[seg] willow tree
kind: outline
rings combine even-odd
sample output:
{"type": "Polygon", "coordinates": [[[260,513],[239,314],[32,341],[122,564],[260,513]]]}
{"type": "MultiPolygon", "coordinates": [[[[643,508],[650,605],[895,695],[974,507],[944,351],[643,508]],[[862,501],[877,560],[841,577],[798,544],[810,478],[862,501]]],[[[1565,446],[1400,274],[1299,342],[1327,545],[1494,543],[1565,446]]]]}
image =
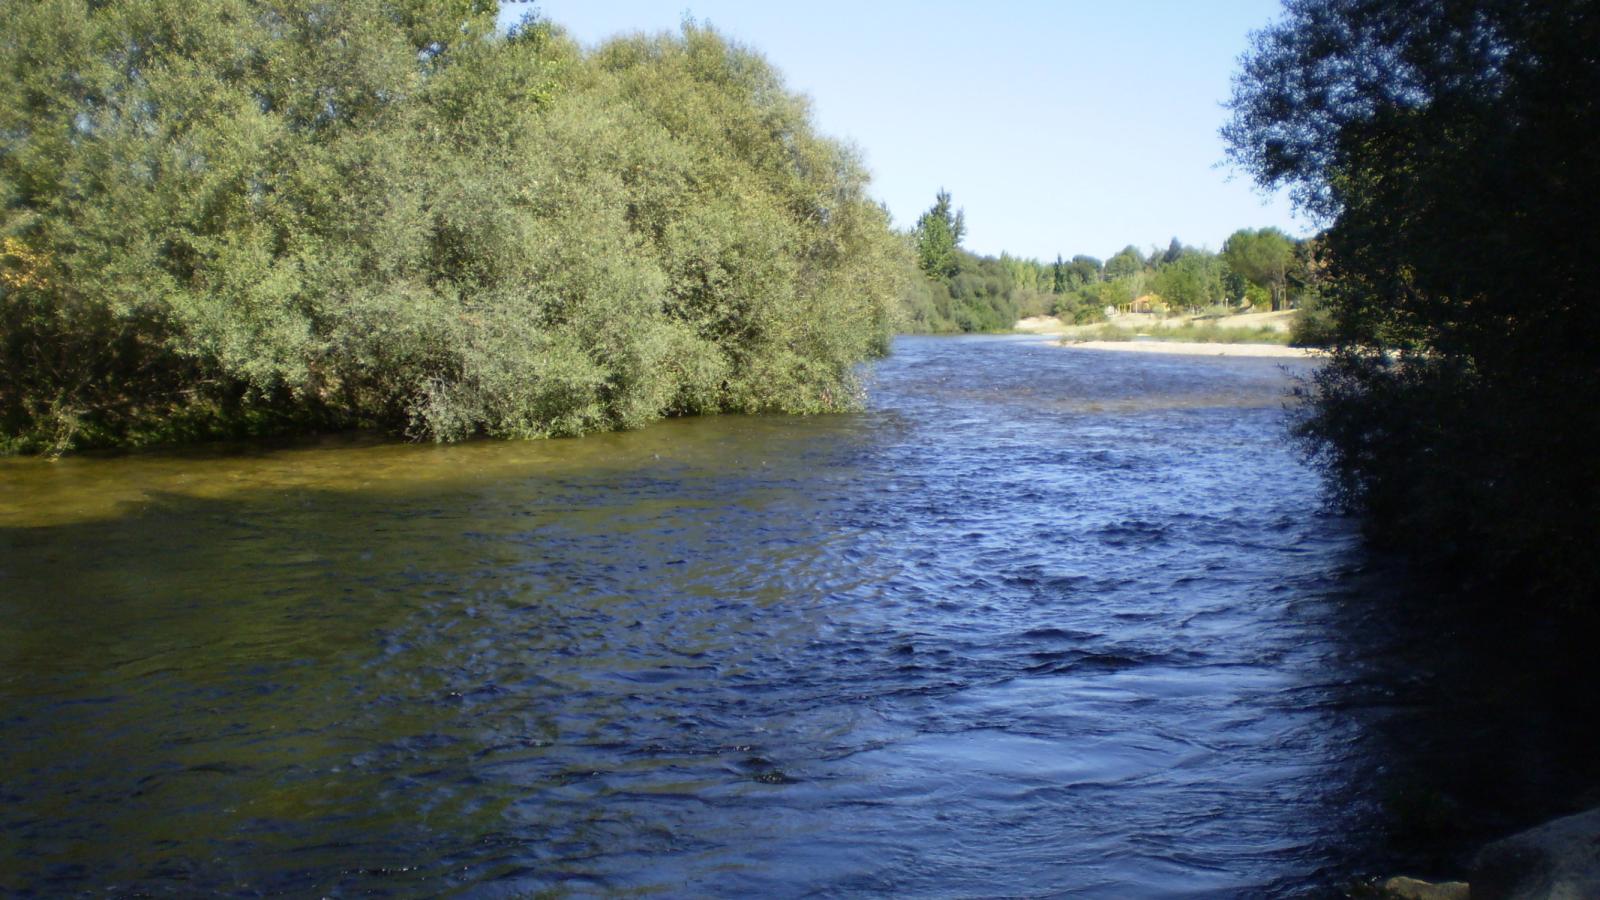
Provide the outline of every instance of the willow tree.
{"type": "Polygon", "coordinates": [[[806,105],[759,56],[705,29],[618,42],[587,56],[549,24],[532,21],[509,36],[495,31],[496,3],[479,0],[182,0],[45,0],[0,4],[0,363],[0,442],[13,449],[53,449],[315,428],[379,427],[420,437],[535,436],[634,426],[664,415],[731,410],[813,411],[848,407],[854,400],[853,365],[884,348],[906,255],[848,150],[815,134],[806,105]]]}

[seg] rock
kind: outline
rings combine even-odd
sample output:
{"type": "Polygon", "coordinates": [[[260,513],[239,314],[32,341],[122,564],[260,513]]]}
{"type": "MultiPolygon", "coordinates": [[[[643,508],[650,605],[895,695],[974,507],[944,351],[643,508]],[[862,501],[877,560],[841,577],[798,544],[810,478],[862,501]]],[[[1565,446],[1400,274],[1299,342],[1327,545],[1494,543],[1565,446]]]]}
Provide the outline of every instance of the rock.
{"type": "Polygon", "coordinates": [[[1471,871],[1474,900],[1520,900],[1524,898],[1548,898],[1552,900],[1592,900],[1600,897],[1600,808],[1557,820],[1488,845],[1474,859],[1471,871]]]}
{"type": "Polygon", "coordinates": [[[1450,882],[1435,884],[1407,877],[1393,877],[1384,882],[1381,887],[1384,897],[1396,900],[1470,900],[1472,893],[1468,884],[1460,882],[1450,882]]]}

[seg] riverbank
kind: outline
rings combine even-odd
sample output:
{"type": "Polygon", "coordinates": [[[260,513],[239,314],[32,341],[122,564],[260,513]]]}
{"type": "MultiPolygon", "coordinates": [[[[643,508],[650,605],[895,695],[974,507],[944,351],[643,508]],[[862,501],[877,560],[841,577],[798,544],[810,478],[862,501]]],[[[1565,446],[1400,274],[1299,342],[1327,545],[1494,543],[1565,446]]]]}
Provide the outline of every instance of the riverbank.
{"type": "Polygon", "coordinates": [[[1291,311],[1245,314],[1205,319],[1188,316],[1159,317],[1151,314],[1120,314],[1103,323],[1070,326],[1054,316],[1036,316],[1019,320],[1013,328],[1018,333],[1060,337],[1062,346],[1083,349],[1168,354],[1256,357],[1305,358],[1320,355],[1321,351],[1288,346],[1288,336],[1297,312],[1291,311]]]}
{"type": "Polygon", "coordinates": [[[1161,316],[1149,313],[1124,313],[1115,315],[1106,321],[1080,325],[1068,324],[1054,316],[1034,316],[1019,320],[1013,328],[1017,332],[1071,336],[1081,336],[1103,330],[1108,327],[1159,336],[1160,332],[1173,332],[1201,326],[1227,332],[1260,331],[1287,335],[1299,313],[1295,309],[1275,312],[1247,313],[1218,317],[1178,316],[1161,316]]]}
{"type": "Polygon", "coordinates": [[[1074,341],[1069,339],[1061,341],[1059,346],[1070,349],[1094,350],[1163,354],[1225,356],[1236,357],[1308,358],[1322,355],[1323,351],[1277,344],[1235,343],[1221,343],[1151,340],[1114,341],[1098,340],[1074,341]]]}

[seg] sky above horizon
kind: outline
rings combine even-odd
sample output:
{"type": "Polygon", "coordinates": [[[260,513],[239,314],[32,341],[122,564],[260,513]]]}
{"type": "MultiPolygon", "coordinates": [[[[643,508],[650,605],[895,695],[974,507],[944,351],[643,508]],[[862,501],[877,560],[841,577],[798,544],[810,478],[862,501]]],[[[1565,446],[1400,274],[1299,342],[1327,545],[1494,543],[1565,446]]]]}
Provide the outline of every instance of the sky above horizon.
{"type": "Polygon", "coordinates": [[[1247,176],[1226,165],[1218,128],[1225,122],[1230,80],[1250,35],[1280,16],[1279,0],[1233,0],[1203,4],[1173,0],[1126,0],[1120,3],[1035,0],[1000,0],[978,13],[969,3],[817,0],[801,6],[730,0],[542,0],[535,4],[502,1],[502,21],[510,24],[533,8],[589,48],[618,33],[676,31],[687,15],[765,56],[784,76],[789,89],[809,96],[818,130],[857,147],[872,175],[871,194],[888,205],[897,227],[910,227],[943,187],[967,216],[966,249],[983,254],[1009,253],[1044,260],[1084,253],[1104,259],[1127,245],[1164,248],[1172,238],[1215,250],[1237,228],[1275,226],[1301,237],[1314,230],[1308,219],[1293,216],[1285,196],[1264,196],[1247,176]]]}

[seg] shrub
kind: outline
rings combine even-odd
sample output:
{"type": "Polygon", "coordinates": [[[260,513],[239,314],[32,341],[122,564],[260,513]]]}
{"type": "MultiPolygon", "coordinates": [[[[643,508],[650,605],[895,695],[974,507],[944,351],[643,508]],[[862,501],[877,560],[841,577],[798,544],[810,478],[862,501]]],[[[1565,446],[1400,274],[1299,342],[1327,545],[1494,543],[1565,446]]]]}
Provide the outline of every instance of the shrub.
{"type": "Polygon", "coordinates": [[[495,3],[427,5],[391,0],[329,4],[304,0],[132,0],[117,4],[46,0],[0,6],[0,364],[0,438],[8,450],[51,450],[319,428],[378,427],[444,441],[479,434],[522,438],[636,426],[665,415],[727,411],[818,411],[854,403],[854,364],[885,349],[910,262],[851,152],[814,134],[806,105],[759,56],[699,26],[671,36],[623,38],[586,55],[548,24],[531,22],[509,36],[495,33],[495,3]]]}

